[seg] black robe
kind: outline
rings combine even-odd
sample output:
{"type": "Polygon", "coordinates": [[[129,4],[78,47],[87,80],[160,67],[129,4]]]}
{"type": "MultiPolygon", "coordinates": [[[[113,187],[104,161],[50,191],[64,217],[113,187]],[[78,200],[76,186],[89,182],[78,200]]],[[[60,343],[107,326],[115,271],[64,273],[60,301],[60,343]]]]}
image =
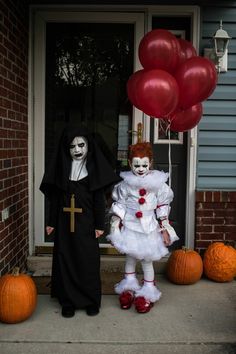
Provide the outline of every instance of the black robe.
{"type": "Polygon", "coordinates": [[[95,236],[95,230],[104,230],[105,216],[105,205],[104,188],[119,181],[119,177],[113,173],[112,169],[106,161],[99,148],[89,134],[84,131],[74,129],[66,129],[61,138],[57,152],[48,172],[46,172],[41,184],[40,189],[45,195],[49,199],[50,209],[48,225],[54,227],[54,241],[51,296],[58,298],[59,302],[62,306],[68,305],[72,305],[76,308],[84,308],[90,305],[101,306],[100,256],[98,240],[95,236]],[[88,176],[78,181],[70,181],[69,177],[71,165],[71,158],[69,152],[69,147],[71,142],[75,136],[84,136],[88,141],[88,152],[86,165],[88,172],[88,176]],[[74,232],[71,232],[71,214],[63,208],[70,208],[72,195],[74,195],[75,201],[75,208],[82,208],[82,213],[75,212],[74,232]]]}

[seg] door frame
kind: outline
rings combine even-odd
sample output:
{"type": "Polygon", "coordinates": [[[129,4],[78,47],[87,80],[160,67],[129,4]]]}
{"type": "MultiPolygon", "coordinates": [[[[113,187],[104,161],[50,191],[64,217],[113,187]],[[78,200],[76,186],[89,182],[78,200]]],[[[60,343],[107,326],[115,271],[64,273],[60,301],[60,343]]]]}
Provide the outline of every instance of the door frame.
{"type": "MultiPolygon", "coordinates": [[[[29,93],[28,98],[29,150],[29,247],[30,256],[35,253],[35,246],[52,246],[52,244],[43,242],[42,238],[44,234],[44,198],[42,194],[39,190],[39,186],[42,179],[44,168],[44,133],[45,99],[44,95],[45,91],[45,42],[46,22],[90,22],[101,22],[101,23],[114,21],[121,23],[135,23],[134,72],[142,68],[138,58],[138,44],[145,33],[150,30],[152,16],[156,14],[166,16],[166,15],[191,16],[192,20],[192,41],[195,48],[199,48],[200,9],[196,6],[123,6],[122,8],[115,6],[66,6],[40,6],[34,5],[30,7],[30,34],[29,57],[29,93]],[[34,162],[37,155],[37,163],[34,162]]],[[[185,243],[187,247],[193,248],[194,244],[195,224],[195,198],[197,147],[197,127],[188,132],[187,173],[186,206],[186,236],[185,243]]],[[[133,107],[133,130],[135,131],[138,123],[142,123],[144,128],[143,136],[148,142],[150,139],[150,118],[137,109],[133,107]]],[[[133,143],[137,142],[135,134],[133,137],[133,143]]]]}

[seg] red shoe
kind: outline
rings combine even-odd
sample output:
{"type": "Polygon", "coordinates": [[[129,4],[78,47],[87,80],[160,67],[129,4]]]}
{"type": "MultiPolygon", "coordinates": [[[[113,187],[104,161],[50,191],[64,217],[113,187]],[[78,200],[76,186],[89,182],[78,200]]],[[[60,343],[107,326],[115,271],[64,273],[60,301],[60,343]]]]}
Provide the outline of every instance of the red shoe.
{"type": "Polygon", "coordinates": [[[119,297],[120,305],[121,308],[124,309],[129,309],[131,306],[134,300],[134,297],[133,292],[129,291],[124,291],[126,292],[121,293],[119,297]]]}
{"type": "Polygon", "coordinates": [[[134,303],[135,303],[135,307],[138,313],[146,313],[150,311],[150,310],[154,305],[155,304],[148,300],[147,300],[143,297],[136,297],[134,303]]]}

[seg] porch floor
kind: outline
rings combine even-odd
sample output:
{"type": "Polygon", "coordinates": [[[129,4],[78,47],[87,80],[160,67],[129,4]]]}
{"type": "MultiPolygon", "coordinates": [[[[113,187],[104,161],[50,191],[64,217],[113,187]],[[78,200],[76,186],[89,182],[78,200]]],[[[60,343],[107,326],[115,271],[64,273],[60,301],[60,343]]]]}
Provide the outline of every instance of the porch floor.
{"type": "Polygon", "coordinates": [[[46,295],[39,295],[37,308],[32,316],[24,322],[13,325],[0,323],[0,352],[6,354],[43,354],[47,353],[54,354],[74,353],[133,354],[141,352],[145,354],[192,353],[196,354],[201,353],[223,354],[236,353],[236,309],[235,305],[236,293],[236,281],[228,283],[216,283],[203,278],[194,285],[182,286],[175,285],[166,280],[163,276],[159,278],[159,287],[164,295],[148,314],[138,314],[133,307],[127,311],[119,309],[117,295],[103,295],[101,311],[97,317],[88,317],[85,312],[81,310],[77,311],[74,317],[70,319],[63,318],[60,313],[60,308],[57,302],[46,295]]]}

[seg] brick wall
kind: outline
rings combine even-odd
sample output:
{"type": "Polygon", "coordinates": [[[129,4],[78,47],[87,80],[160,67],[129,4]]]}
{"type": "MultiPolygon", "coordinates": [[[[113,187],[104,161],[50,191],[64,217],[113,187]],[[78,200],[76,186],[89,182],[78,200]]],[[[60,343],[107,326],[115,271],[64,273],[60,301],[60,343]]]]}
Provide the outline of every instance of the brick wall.
{"type": "Polygon", "coordinates": [[[9,208],[9,218],[2,222],[2,213],[0,217],[0,270],[1,274],[8,272],[16,265],[24,269],[27,255],[28,255],[28,146],[28,125],[27,118],[28,74],[28,6],[25,0],[0,0],[0,211],[9,208]]]}
{"type": "Polygon", "coordinates": [[[218,241],[229,242],[233,244],[236,242],[236,192],[216,191],[196,191],[196,230],[195,247],[201,254],[212,241],[218,241]]]}

